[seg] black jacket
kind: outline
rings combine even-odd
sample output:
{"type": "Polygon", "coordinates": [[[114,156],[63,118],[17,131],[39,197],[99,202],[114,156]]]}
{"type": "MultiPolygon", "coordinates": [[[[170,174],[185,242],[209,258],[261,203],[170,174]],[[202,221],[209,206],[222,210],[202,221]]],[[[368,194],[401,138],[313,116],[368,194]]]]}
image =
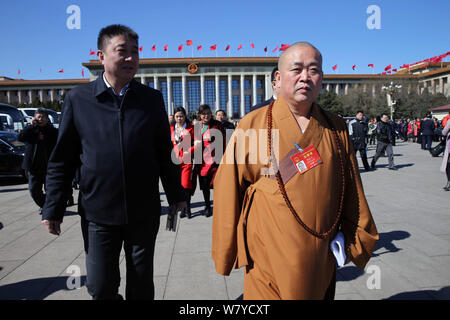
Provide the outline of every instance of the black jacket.
{"type": "Polygon", "coordinates": [[[393,133],[393,128],[387,123],[381,121],[377,123],[376,133],[377,135],[377,140],[382,142],[385,143],[392,143],[392,139],[394,138],[393,133]]]}
{"type": "Polygon", "coordinates": [[[159,225],[160,209],[159,177],[161,179],[169,204],[184,201],[181,185],[180,168],[171,161],[172,145],[169,126],[162,96],[160,92],[132,80],[126,93],[121,100],[108,88],[100,75],[97,80],[77,87],[68,92],[64,101],[57,143],[48,165],[46,202],[43,211],[43,219],[52,220],[62,220],[65,211],[66,195],[77,168],[81,165],[81,176],[80,187],[82,208],[78,210],[85,213],[86,220],[105,225],[119,225],[152,221],[159,225]]]}
{"type": "Polygon", "coordinates": [[[255,105],[250,108],[250,112],[265,106],[270,104],[271,102],[275,100],[273,96],[271,98],[260,103],[255,105]]]}
{"type": "Polygon", "coordinates": [[[58,134],[58,130],[49,122],[46,126],[40,127],[37,125],[30,125],[24,128],[18,135],[18,140],[25,143],[25,156],[22,165],[23,169],[31,172],[32,174],[45,175],[49,159],[56,142],[58,134]]]}
{"type": "Polygon", "coordinates": [[[424,135],[434,135],[435,127],[434,121],[430,119],[426,120],[424,120],[421,125],[422,133],[424,135]]]}
{"type": "Polygon", "coordinates": [[[351,124],[352,126],[352,134],[351,139],[354,149],[357,150],[364,149],[366,146],[366,138],[368,134],[368,126],[366,122],[357,119],[351,124]]]}

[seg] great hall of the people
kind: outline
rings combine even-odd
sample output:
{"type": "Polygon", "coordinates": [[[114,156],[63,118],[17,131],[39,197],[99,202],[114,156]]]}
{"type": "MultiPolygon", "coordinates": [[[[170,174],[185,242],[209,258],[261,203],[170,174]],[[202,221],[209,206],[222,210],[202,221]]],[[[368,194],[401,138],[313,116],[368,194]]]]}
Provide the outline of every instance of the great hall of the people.
{"type": "MultiPolygon", "coordinates": [[[[161,91],[164,98],[168,114],[172,114],[175,107],[182,106],[189,112],[195,112],[201,104],[209,104],[213,110],[225,109],[231,119],[239,119],[249,112],[251,106],[268,99],[272,96],[271,73],[277,63],[278,57],[217,57],[215,58],[173,58],[141,59],[138,71],[135,77],[137,81],[161,91]]],[[[432,93],[441,93],[450,97],[450,62],[443,63],[421,63],[413,66],[408,69],[400,69],[394,74],[381,75],[377,74],[324,74],[322,90],[333,91],[340,95],[348,93],[351,88],[360,88],[365,91],[374,93],[380,91],[382,87],[397,82],[415,83],[418,85],[407,87],[411,90],[417,90],[419,94],[426,88],[432,93]]],[[[30,104],[38,99],[42,102],[60,100],[64,94],[75,86],[92,81],[102,74],[103,68],[99,60],[91,60],[82,65],[90,70],[89,79],[35,80],[12,79],[0,76],[0,102],[16,105],[26,103],[30,104]]]]}

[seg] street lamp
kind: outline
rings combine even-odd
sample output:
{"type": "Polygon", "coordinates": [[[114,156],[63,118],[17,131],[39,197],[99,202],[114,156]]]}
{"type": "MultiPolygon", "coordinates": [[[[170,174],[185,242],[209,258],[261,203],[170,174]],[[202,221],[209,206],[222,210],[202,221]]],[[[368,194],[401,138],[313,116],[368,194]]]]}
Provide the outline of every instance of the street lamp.
{"type": "Polygon", "coordinates": [[[402,86],[400,85],[393,85],[393,81],[392,83],[391,81],[389,86],[382,86],[382,90],[387,92],[386,93],[387,99],[387,103],[390,108],[391,118],[391,120],[395,120],[393,119],[394,109],[394,105],[396,104],[396,100],[394,99],[394,95],[397,91],[397,90],[402,88],[402,86]]]}

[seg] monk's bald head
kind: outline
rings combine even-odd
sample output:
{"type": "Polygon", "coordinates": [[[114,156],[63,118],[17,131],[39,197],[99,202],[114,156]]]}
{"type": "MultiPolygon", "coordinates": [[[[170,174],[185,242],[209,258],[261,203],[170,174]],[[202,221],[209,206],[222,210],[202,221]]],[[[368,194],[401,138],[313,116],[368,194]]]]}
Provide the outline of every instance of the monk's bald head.
{"type": "Polygon", "coordinates": [[[320,68],[322,68],[322,56],[320,51],[314,46],[308,42],[296,42],[284,51],[283,52],[279,58],[278,63],[278,69],[281,70],[285,63],[292,57],[292,53],[296,50],[300,50],[305,48],[309,48],[314,50],[316,51],[320,61],[320,68]]]}
{"type": "Polygon", "coordinates": [[[277,87],[280,94],[292,109],[298,109],[309,110],[312,104],[317,97],[321,90],[323,73],[322,70],[322,57],[320,51],[308,42],[297,42],[284,51],[280,57],[278,63],[279,70],[276,74],[277,80],[277,87]]]}

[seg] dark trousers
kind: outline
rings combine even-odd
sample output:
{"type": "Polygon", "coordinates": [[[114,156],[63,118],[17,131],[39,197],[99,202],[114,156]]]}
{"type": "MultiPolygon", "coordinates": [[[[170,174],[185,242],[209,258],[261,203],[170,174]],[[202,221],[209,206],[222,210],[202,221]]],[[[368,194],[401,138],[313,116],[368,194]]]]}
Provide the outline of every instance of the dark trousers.
{"type": "Polygon", "coordinates": [[[366,171],[370,169],[370,167],[368,162],[366,148],[362,148],[364,149],[359,149],[355,150],[355,156],[358,151],[359,151],[363,165],[366,171]]]}
{"type": "Polygon", "coordinates": [[[382,154],[386,151],[386,153],[388,157],[388,167],[390,168],[394,168],[393,151],[392,144],[379,141],[378,141],[375,155],[372,160],[371,166],[374,167],[377,161],[382,154]]]}
{"type": "Polygon", "coordinates": [[[447,181],[450,182],[450,162],[448,162],[447,165],[446,169],[447,181]]]}
{"type": "Polygon", "coordinates": [[[82,217],[81,224],[86,255],[87,283],[88,292],[94,300],[117,300],[120,281],[119,259],[122,246],[124,247],[126,263],[126,288],[125,299],[139,299],[154,300],[153,263],[155,242],[159,224],[142,223],[133,225],[112,226],[102,225],[87,220],[82,217]]]}
{"type": "Polygon", "coordinates": [[[422,138],[421,144],[421,148],[425,150],[429,150],[431,149],[432,141],[432,135],[423,135],[422,138]]]}
{"type": "Polygon", "coordinates": [[[28,179],[29,185],[28,187],[32,198],[37,205],[41,208],[44,206],[45,200],[45,195],[43,191],[43,188],[45,191],[45,175],[41,174],[34,174],[30,172],[28,172],[28,179]]]}

